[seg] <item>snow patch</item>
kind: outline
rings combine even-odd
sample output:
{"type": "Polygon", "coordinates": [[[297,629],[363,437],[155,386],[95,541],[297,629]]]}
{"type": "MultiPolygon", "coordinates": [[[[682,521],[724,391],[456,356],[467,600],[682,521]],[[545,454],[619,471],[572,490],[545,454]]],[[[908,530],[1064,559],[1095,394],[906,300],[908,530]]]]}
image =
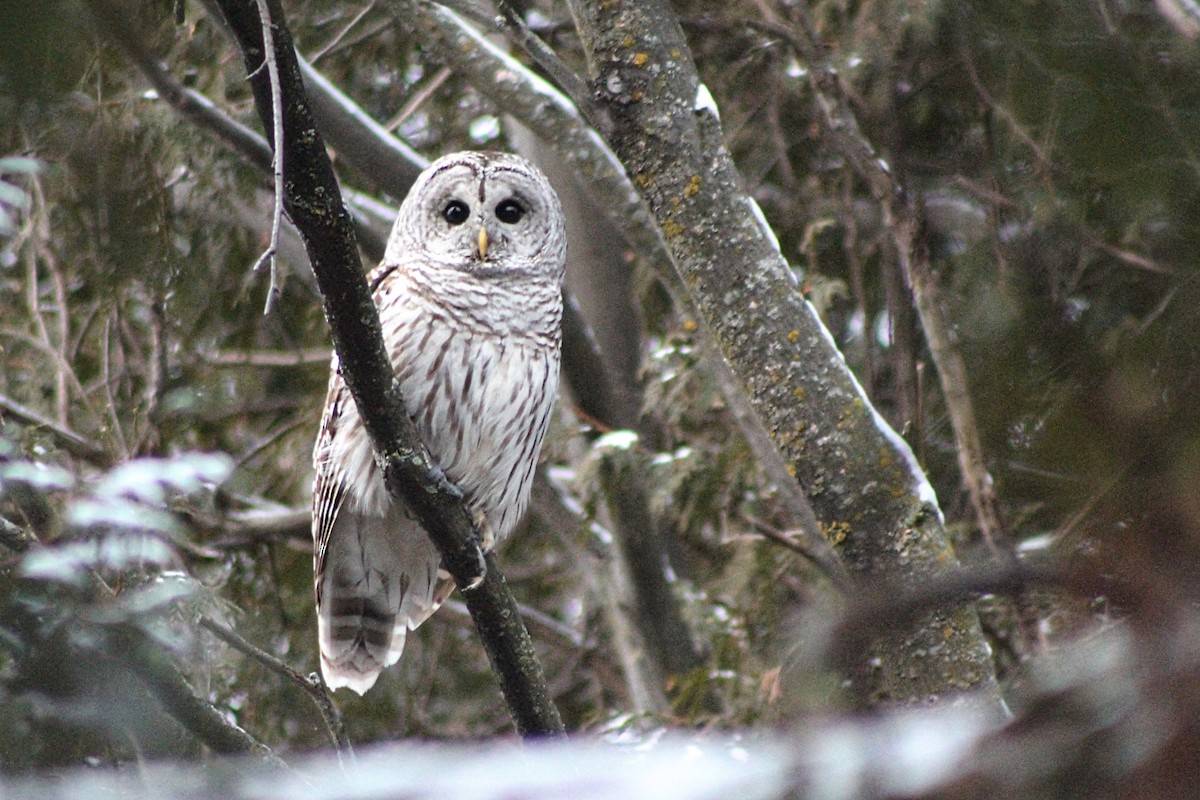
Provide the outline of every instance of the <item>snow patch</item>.
{"type": "Polygon", "coordinates": [[[700,83],[697,88],[693,109],[697,113],[708,111],[719,121],[720,117],[719,111],[716,102],[706,84],[700,83]]]}
{"type": "Polygon", "coordinates": [[[766,237],[771,243],[776,251],[782,255],[781,247],[777,237],[767,220],[759,205],[754,198],[747,195],[746,198],[752,213],[758,222],[766,237]]]}
{"type": "Polygon", "coordinates": [[[639,436],[636,432],[629,430],[617,430],[606,434],[596,439],[593,446],[597,448],[607,448],[623,450],[628,450],[635,446],[639,440],[639,436]]]}

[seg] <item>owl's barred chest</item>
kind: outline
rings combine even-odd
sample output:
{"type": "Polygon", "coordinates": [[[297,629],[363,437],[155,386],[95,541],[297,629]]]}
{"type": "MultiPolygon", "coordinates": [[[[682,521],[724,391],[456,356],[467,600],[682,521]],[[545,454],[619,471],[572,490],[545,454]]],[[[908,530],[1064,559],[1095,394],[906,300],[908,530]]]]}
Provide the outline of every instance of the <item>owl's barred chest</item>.
{"type": "MultiPolygon", "coordinates": [[[[505,536],[524,511],[533,464],[547,425],[558,384],[559,351],[556,336],[487,336],[469,326],[457,326],[438,313],[395,314],[384,325],[385,340],[409,412],[437,463],[464,493],[469,504],[485,514],[498,537],[505,536]]],[[[356,504],[364,513],[383,514],[392,502],[374,463],[370,442],[361,425],[355,425],[359,435],[346,440],[348,462],[361,464],[370,477],[356,485],[361,488],[356,504]]]]}

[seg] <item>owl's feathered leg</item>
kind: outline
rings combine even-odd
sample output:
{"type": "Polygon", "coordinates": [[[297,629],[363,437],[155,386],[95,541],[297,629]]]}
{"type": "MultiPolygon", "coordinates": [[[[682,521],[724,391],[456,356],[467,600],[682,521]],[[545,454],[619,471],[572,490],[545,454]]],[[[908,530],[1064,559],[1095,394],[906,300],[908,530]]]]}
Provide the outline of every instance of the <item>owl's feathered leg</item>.
{"type": "Polygon", "coordinates": [[[345,686],[362,695],[373,686],[382,669],[397,662],[402,653],[407,633],[425,621],[453,589],[438,577],[440,558],[425,532],[399,508],[381,517],[345,511],[339,515],[325,557],[318,615],[318,627],[322,674],[331,690],[345,686]]]}

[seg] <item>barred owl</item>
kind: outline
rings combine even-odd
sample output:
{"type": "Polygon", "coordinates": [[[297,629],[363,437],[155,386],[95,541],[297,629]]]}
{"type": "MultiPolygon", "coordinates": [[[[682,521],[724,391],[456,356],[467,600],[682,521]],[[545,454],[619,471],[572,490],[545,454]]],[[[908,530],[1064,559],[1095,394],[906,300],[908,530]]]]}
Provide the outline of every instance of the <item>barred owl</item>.
{"type": "MultiPolygon", "coordinates": [[[[556,395],[560,357],[561,284],[565,265],[564,216],[558,199],[545,177],[529,162],[510,154],[463,152],[437,159],[417,180],[401,207],[381,263],[369,276],[387,348],[409,412],[437,463],[460,489],[489,549],[513,529],[527,506],[532,475],[556,395]]],[[[428,536],[406,509],[388,495],[357,408],[341,376],[335,354],[327,398],[314,451],[313,525],[315,582],[321,667],[327,685],[366,693],[382,670],[399,660],[407,633],[427,619],[455,587],[428,536]]]]}

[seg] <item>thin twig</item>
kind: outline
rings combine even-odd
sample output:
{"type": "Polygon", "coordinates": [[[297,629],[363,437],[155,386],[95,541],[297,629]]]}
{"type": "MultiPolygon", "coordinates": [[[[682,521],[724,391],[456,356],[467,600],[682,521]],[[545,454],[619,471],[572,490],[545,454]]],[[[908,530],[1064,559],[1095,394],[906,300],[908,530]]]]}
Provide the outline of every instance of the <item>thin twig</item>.
{"type": "Polygon", "coordinates": [[[0,417],[9,416],[23,424],[40,428],[51,434],[59,446],[73,457],[78,458],[96,467],[105,468],[112,466],[115,461],[108,451],[98,444],[60,425],[4,395],[0,395],[0,417]]]}
{"type": "Polygon", "coordinates": [[[103,34],[118,45],[149,81],[160,97],[180,114],[200,127],[214,134],[241,156],[263,170],[271,169],[272,155],[270,146],[262,136],[226,114],[204,95],[180,83],[144,45],[145,37],[130,24],[130,19],[123,8],[109,0],[91,0],[91,8],[101,24],[103,34]]]}
{"type": "MultiPolygon", "coordinates": [[[[130,26],[127,16],[109,0],[91,0],[92,8],[103,24],[105,33],[123,49],[127,57],[138,67],[164,100],[181,115],[217,137],[236,153],[264,172],[273,172],[273,148],[264,137],[233,119],[202,94],[184,86],[170,74],[143,45],[143,37],[130,26]]],[[[368,219],[351,203],[359,245],[376,261],[383,256],[384,242],[374,231],[368,219]]],[[[317,71],[310,69],[305,78],[311,97],[323,97],[326,83],[314,80],[317,71]]],[[[403,162],[412,152],[397,142],[393,162],[403,162]]],[[[414,166],[409,169],[414,177],[422,167],[414,166]]],[[[336,104],[338,98],[328,98],[330,105],[336,104]]],[[[328,132],[331,126],[323,124],[322,129],[328,132]]],[[[405,171],[402,163],[396,171],[405,171]]],[[[347,192],[348,197],[354,197],[355,193],[347,192]]]]}
{"type": "MultiPolygon", "coordinates": [[[[376,0],[370,0],[351,20],[339,29],[329,41],[309,57],[309,62],[314,64],[323,57],[338,48],[349,33],[365,16],[373,10],[376,0]]],[[[386,26],[386,22],[376,28],[374,32],[381,30],[386,26]]]]}
{"type": "Polygon", "coordinates": [[[284,186],[282,96],[272,30],[273,24],[266,0],[256,0],[262,25],[262,33],[265,45],[264,60],[271,86],[273,122],[272,126],[274,197],[270,243],[267,249],[254,264],[254,272],[260,270],[264,263],[269,263],[270,277],[266,300],[264,306],[264,314],[269,314],[273,309],[282,291],[279,261],[276,257],[278,250],[279,231],[283,214],[284,186]]]}
{"type": "Polygon", "coordinates": [[[490,31],[498,31],[495,16],[490,13],[490,9],[484,7],[484,4],[473,0],[437,0],[436,4],[445,8],[460,17],[490,31]]]}
{"type": "Polygon", "coordinates": [[[80,405],[92,419],[99,419],[100,415],[89,398],[89,393],[80,382],[71,363],[59,349],[48,345],[45,341],[25,331],[14,328],[0,328],[0,336],[17,340],[25,343],[48,355],[55,365],[57,370],[57,374],[63,376],[77,394],[80,405]]]}
{"type": "Polygon", "coordinates": [[[221,367],[290,367],[316,365],[329,366],[332,351],[327,347],[323,348],[311,348],[293,351],[217,351],[209,353],[201,353],[199,357],[204,363],[221,367]]]}
{"type": "Polygon", "coordinates": [[[839,587],[844,590],[849,590],[850,585],[844,571],[831,572],[828,568],[824,557],[814,552],[809,545],[810,537],[802,530],[780,531],[756,518],[750,517],[746,520],[761,536],[768,540],[778,544],[809,561],[835,580],[839,587]]]}
{"type": "Polygon", "coordinates": [[[212,705],[198,695],[163,648],[151,639],[138,626],[127,623],[109,628],[108,651],[122,662],[152,693],[165,710],[197,738],[216,753],[223,755],[256,755],[266,763],[276,767],[287,766],[264,745],[240,727],[229,721],[212,705]]]}
{"type": "Polygon", "coordinates": [[[114,382],[119,381],[124,373],[123,369],[113,369],[112,358],[113,349],[112,334],[113,326],[119,324],[117,317],[119,310],[113,310],[106,319],[101,329],[101,358],[100,387],[103,393],[113,439],[118,451],[118,461],[128,460],[131,455],[121,418],[113,391],[114,382]]]}
{"type": "MultiPolygon", "coordinates": [[[[33,248],[29,248],[26,260],[26,300],[29,316],[34,322],[39,337],[47,350],[56,351],[59,363],[66,365],[70,364],[65,354],[68,341],[66,333],[66,322],[68,315],[63,294],[61,275],[55,270],[55,299],[58,313],[57,346],[52,338],[42,312],[43,304],[40,296],[41,284],[38,268],[39,259],[33,248]]],[[[55,372],[55,403],[58,421],[62,424],[67,424],[68,390],[66,368],[55,372]]],[[[33,176],[34,188],[39,199],[43,199],[40,189],[40,182],[33,176]]],[[[47,260],[53,265],[58,262],[50,253],[42,252],[41,257],[51,256],[47,260]]],[[[49,236],[38,236],[33,241],[42,243],[48,240],[49,236]]]]}
{"type": "Polygon", "coordinates": [[[409,98],[400,109],[384,126],[389,132],[394,132],[422,105],[450,78],[453,73],[449,68],[442,67],[419,89],[409,98]]]}
{"type": "MultiPolygon", "coordinates": [[[[595,648],[586,641],[581,633],[551,616],[531,606],[519,603],[518,607],[523,617],[529,625],[531,632],[540,634],[542,639],[561,648],[579,651],[594,652],[595,648]]],[[[470,613],[465,604],[452,598],[443,603],[442,609],[470,624],[470,613]]]]}
{"type": "Polygon", "coordinates": [[[993,98],[978,74],[971,54],[965,42],[960,49],[961,60],[971,85],[987,108],[1002,118],[1019,141],[1028,148],[1041,168],[1048,172],[1053,173],[1058,171],[1046,150],[1032,136],[1007,106],[1000,103],[993,98]]]}
{"type": "Polygon", "coordinates": [[[513,6],[511,0],[498,0],[496,6],[502,26],[516,44],[521,47],[546,74],[571,100],[584,117],[593,122],[597,118],[595,106],[586,82],[565,64],[549,46],[530,30],[524,19],[513,6]]]}
{"type": "Polygon", "coordinates": [[[341,763],[344,755],[353,759],[354,752],[343,722],[328,690],[316,672],[305,676],[281,660],[251,643],[235,631],[206,616],[200,616],[199,625],[230,646],[238,650],[271,671],[300,686],[309,696],[321,715],[341,763]]]}

